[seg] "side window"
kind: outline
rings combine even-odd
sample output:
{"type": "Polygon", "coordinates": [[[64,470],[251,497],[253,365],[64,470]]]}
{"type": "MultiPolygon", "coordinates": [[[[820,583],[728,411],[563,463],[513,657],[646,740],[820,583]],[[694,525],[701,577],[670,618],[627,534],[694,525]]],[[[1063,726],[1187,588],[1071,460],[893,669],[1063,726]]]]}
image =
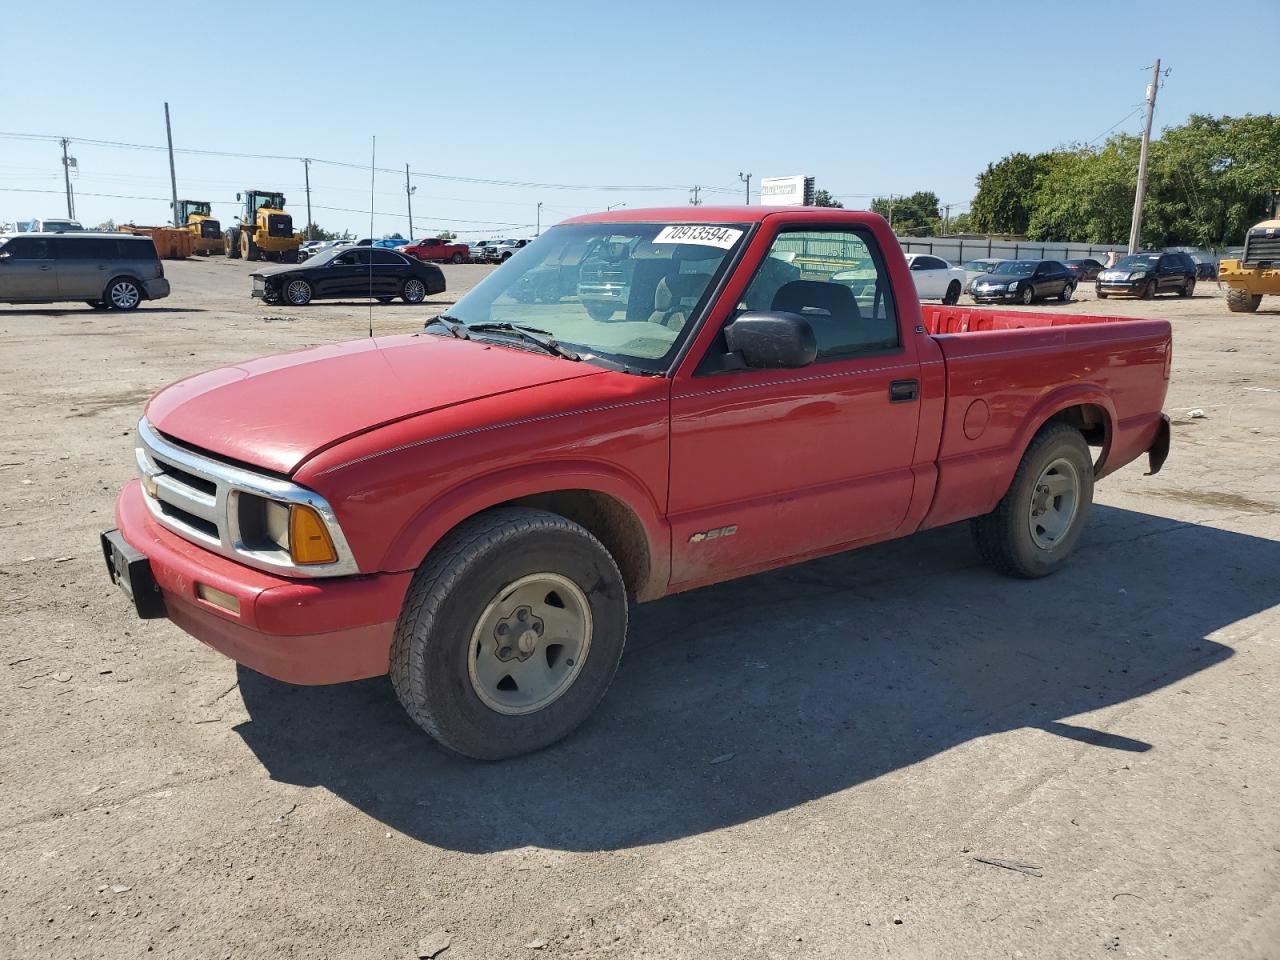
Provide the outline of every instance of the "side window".
{"type": "MultiPolygon", "coordinates": [[[[153,242],[148,238],[135,240],[131,239],[123,239],[114,241],[115,250],[106,252],[106,257],[111,257],[113,252],[116,258],[130,260],[158,260],[158,252],[153,242]]],[[[113,241],[106,241],[109,245],[113,241]]]]}
{"type": "Polygon", "coordinates": [[[399,256],[388,250],[379,248],[371,251],[374,265],[389,265],[396,266],[403,265],[404,261],[399,256]]]}
{"type": "Polygon", "coordinates": [[[738,310],[792,312],[807,318],[813,328],[818,344],[818,362],[892,350],[901,346],[890,281],[873,237],[860,231],[825,231],[797,230],[780,233],[747,289],[738,310]]]}
{"type": "Polygon", "coordinates": [[[40,260],[51,259],[54,255],[52,251],[52,244],[49,239],[29,237],[19,237],[10,240],[3,248],[4,252],[8,253],[13,260],[40,260]]]}

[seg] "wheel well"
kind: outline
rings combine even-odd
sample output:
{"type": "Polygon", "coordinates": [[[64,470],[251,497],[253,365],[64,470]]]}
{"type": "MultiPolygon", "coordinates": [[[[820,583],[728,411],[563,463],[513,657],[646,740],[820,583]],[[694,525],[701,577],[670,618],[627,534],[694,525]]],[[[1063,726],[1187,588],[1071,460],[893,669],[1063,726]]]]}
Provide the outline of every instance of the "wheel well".
{"type": "Polygon", "coordinates": [[[124,274],[114,276],[106,282],[103,288],[103,295],[102,299],[109,301],[109,292],[112,286],[117,282],[122,280],[126,280],[134,284],[139,291],[140,299],[148,299],[144,284],[136,276],[124,274]]]}
{"type": "Polygon", "coordinates": [[[617,563],[629,595],[635,597],[642,594],[649,578],[650,560],[648,541],[643,524],[629,507],[610,495],[591,490],[573,489],[547,492],[514,499],[494,506],[523,506],[546,510],[581,525],[599,540],[617,563]]]}
{"type": "Polygon", "coordinates": [[[1089,446],[1101,448],[1098,458],[1095,462],[1095,472],[1101,465],[1101,461],[1106,452],[1109,439],[1110,423],[1106,410],[1097,404],[1080,404],[1060,410],[1046,421],[1046,425],[1056,423],[1064,423],[1079,430],[1089,446]]]}

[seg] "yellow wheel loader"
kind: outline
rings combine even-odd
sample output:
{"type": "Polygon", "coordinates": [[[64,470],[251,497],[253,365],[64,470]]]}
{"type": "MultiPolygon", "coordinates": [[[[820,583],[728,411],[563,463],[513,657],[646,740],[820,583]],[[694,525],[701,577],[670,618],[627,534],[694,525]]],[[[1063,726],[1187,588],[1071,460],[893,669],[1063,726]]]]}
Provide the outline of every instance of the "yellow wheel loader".
{"type": "Polygon", "coordinates": [[[1264,295],[1280,295],[1280,190],[1274,190],[1271,195],[1268,218],[1252,227],[1247,233],[1242,258],[1222,260],[1219,269],[1219,281],[1227,286],[1227,306],[1233,312],[1252,312],[1257,310],[1264,295]]]}
{"type": "Polygon", "coordinates": [[[194,235],[194,252],[198,255],[206,255],[224,252],[224,239],[219,221],[211,216],[211,205],[208,201],[178,200],[175,221],[179,229],[184,229],[194,235]]]}
{"type": "Polygon", "coordinates": [[[297,262],[303,235],[293,232],[292,218],[285,210],[285,196],[281,193],[250,189],[236,196],[244,205],[243,213],[236,217],[236,224],[224,231],[224,250],[229,257],[251,260],[269,260],[287,263],[297,262]]]}

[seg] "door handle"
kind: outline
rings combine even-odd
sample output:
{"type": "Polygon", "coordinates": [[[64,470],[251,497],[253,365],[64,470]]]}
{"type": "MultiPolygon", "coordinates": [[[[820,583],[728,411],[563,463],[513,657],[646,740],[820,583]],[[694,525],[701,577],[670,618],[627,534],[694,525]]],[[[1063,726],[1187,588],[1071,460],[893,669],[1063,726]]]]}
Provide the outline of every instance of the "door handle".
{"type": "Polygon", "coordinates": [[[913,402],[917,400],[919,395],[919,380],[898,380],[890,382],[889,391],[889,399],[891,403],[913,402]]]}
{"type": "Polygon", "coordinates": [[[52,269],[52,267],[48,265],[43,265],[38,268],[42,271],[48,271],[52,269]]]}

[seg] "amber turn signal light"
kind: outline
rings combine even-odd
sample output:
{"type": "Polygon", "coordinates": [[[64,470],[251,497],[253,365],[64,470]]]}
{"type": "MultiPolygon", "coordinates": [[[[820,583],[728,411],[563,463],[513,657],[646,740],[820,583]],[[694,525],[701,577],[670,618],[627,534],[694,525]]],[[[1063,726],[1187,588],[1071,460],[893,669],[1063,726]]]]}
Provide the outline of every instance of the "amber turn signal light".
{"type": "Polygon", "coordinates": [[[291,556],[294,563],[303,565],[331,563],[337,560],[336,550],[324,522],[315,510],[308,506],[293,504],[290,509],[289,534],[289,544],[291,556]]]}

